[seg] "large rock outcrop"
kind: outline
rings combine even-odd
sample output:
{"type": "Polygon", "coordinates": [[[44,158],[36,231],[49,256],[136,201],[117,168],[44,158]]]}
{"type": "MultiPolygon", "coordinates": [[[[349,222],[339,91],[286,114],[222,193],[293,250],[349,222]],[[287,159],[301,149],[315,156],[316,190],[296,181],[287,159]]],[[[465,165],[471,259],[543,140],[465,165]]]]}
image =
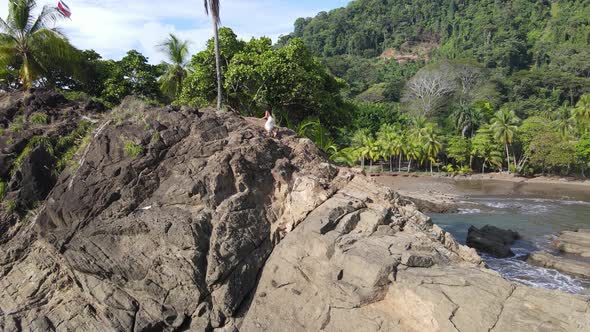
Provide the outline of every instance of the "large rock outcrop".
{"type": "Polygon", "coordinates": [[[5,331],[225,331],[309,331],[380,330],[503,331],[548,330],[581,331],[590,326],[589,306],[587,298],[512,284],[483,267],[476,251],[457,244],[452,236],[431,223],[412,203],[389,190],[380,187],[362,174],[332,166],[310,141],[283,129],[277,139],[265,137],[261,123],[230,114],[169,107],[145,110],[122,107],[101,121],[79,163],[66,169],[42,206],[19,223],[7,229],[0,256],[0,330],[5,331]]]}
{"type": "Polygon", "coordinates": [[[489,254],[494,257],[501,258],[512,257],[514,254],[511,249],[512,244],[521,237],[519,235],[516,231],[501,229],[497,227],[489,225],[486,225],[480,229],[472,226],[468,229],[468,233],[466,241],[467,246],[471,247],[489,254]]]}

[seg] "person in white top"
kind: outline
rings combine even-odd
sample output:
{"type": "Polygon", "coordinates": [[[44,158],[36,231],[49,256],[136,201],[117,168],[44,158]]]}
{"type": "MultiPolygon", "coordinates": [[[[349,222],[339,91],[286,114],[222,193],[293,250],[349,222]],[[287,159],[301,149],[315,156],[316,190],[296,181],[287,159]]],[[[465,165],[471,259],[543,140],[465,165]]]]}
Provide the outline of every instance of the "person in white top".
{"type": "Polygon", "coordinates": [[[265,116],[262,118],[267,120],[265,124],[265,129],[267,132],[269,136],[276,137],[277,133],[275,129],[276,125],[276,121],[272,115],[269,111],[266,111],[265,116]]]}

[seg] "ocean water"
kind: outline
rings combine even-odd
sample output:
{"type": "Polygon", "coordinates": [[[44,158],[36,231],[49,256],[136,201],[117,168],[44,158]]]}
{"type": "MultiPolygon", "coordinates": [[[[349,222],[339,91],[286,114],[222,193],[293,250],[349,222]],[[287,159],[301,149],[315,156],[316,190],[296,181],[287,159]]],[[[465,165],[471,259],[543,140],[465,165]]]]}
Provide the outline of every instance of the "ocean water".
{"type": "Polygon", "coordinates": [[[576,230],[580,228],[590,228],[590,201],[576,193],[569,195],[552,192],[517,193],[511,191],[497,196],[475,195],[466,200],[471,203],[468,208],[461,209],[458,214],[430,214],[434,222],[452,234],[460,242],[465,244],[468,228],[473,225],[479,228],[489,224],[501,228],[515,230],[521,234],[522,240],[517,241],[512,247],[515,257],[500,259],[481,254],[488,267],[497,271],[507,279],[531,286],[562,290],[566,292],[590,294],[590,280],[571,277],[554,270],[536,267],[525,262],[527,254],[539,250],[552,251],[549,244],[561,230],[576,230]]]}

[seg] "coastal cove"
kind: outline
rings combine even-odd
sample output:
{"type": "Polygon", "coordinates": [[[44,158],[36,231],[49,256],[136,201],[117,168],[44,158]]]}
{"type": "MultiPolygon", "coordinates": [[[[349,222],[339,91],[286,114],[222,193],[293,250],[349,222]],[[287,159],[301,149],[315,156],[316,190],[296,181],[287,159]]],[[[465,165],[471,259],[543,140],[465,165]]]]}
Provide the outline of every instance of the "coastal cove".
{"type": "Polygon", "coordinates": [[[582,228],[590,228],[590,187],[585,183],[575,182],[571,183],[552,179],[536,179],[525,181],[514,178],[499,179],[481,178],[461,178],[457,179],[426,176],[409,176],[397,175],[376,177],[377,182],[390,186],[402,194],[415,200],[427,210],[434,223],[453,235],[459,243],[465,244],[469,227],[473,226],[480,228],[486,225],[517,231],[522,237],[512,247],[515,256],[508,258],[494,258],[484,253],[480,253],[487,266],[496,271],[509,280],[531,286],[552,289],[581,294],[590,294],[590,280],[578,277],[569,276],[558,271],[534,266],[526,262],[528,255],[535,251],[544,250],[557,254],[549,245],[561,231],[572,231],[582,228]]]}

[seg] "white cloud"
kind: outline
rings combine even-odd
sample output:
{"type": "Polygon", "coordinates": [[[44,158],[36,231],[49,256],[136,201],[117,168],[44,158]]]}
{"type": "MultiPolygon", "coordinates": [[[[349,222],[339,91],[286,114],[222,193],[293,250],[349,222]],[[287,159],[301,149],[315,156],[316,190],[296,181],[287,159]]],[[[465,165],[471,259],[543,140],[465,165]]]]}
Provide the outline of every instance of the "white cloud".
{"type": "MultiPolygon", "coordinates": [[[[59,23],[73,44],[80,49],[94,49],[104,57],[118,59],[131,49],[137,49],[149,58],[151,63],[159,63],[163,58],[155,46],[171,32],[191,41],[193,52],[202,48],[211,35],[211,21],[205,14],[202,0],[65,0],[73,12],[72,19],[59,23]]],[[[292,31],[293,22],[297,17],[313,15],[319,11],[345,5],[349,0],[328,0],[318,4],[309,0],[221,0],[221,10],[222,24],[232,28],[240,38],[247,39],[252,37],[269,36],[275,41],[278,36],[292,31]]],[[[0,14],[4,19],[7,15],[7,0],[0,0],[0,14]]],[[[55,5],[58,1],[38,0],[40,6],[46,4],[55,5]]]]}

